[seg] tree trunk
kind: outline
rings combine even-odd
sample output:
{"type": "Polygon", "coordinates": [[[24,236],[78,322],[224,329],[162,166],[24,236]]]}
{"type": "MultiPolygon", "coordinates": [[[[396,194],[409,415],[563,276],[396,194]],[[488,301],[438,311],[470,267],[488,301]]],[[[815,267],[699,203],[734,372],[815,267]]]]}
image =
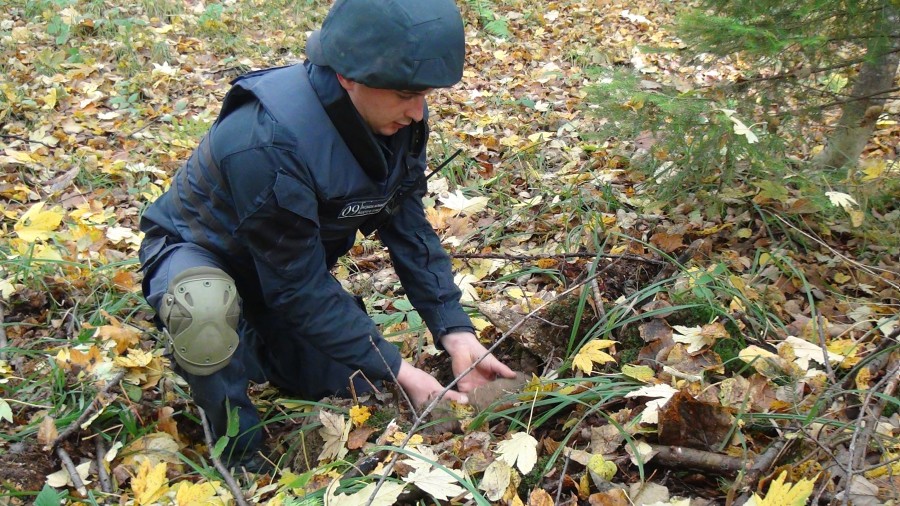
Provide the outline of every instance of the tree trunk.
{"type": "Polygon", "coordinates": [[[871,136],[878,118],[881,114],[889,94],[884,92],[891,89],[900,63],[900,9],[887,2],[884,8],[879,34],[888,38],[888,43],[868,47],[869,59],[863,64],[855,81],[848,101],[843,105],[841,119],[830,137],[824,150],[811,161],[817,169],[838,169],[850,164],[855,164],[871,136]]]}

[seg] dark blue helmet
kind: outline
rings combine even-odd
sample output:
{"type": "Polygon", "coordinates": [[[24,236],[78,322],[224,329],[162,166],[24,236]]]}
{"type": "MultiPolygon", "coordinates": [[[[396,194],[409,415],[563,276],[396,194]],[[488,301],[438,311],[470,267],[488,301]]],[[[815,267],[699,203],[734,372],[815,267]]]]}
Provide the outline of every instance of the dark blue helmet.
{"type": "Polygon", "coordinates": [[[462,77],[465,53],[464,26],[458,9],[453,0],[337,0],[330,10],[320,30],[313,32],[307,41],[306,54],[310,61],[317,65],[330,67],[347,78],[373,88],[408,90],[448,87],[458,83],[462,77]]]}

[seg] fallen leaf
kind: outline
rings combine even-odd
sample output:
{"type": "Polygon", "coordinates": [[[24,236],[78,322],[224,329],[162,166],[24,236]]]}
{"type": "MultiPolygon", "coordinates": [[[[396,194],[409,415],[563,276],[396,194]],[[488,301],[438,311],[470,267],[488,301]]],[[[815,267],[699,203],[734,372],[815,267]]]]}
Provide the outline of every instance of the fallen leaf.
{"type": "Polygon", "coordinates": [[[748,502],[747,500],[746,506],[805,506],[812,492],[818,476],[811,479],[802,479],[795,484],[785,483],[787,475],[787,471],[782,471],[778,477],[770,483],[768,490],[764,499],[755,493],[748,502]]]}
{"type": "Polygon", "coordinates": [[[372,427],[361,427],[350,432],[348,437],[347,448],[350,450],[355,450],[363,447],[367,442],[369,437],[374,433],[376,429],[372,427]]]}
{"type": "Polygon", "coordinates": [[[700,326],[690,327],[675,325],[673,328],[673,340],[678,343],[688,344],[687,353],[693,353],[698,351],[705,346],[713,343],[702,334],[702,330],[700,326]]]}
{"type": "Polygon", "coordinates": [[[600,492],[592,494],[588,497],[588,502],[590,506],[629,506],[632,504],[645,504],[643,503],[633,503],[628,500],[628,497],[624,490],[618,488],[614,488],[604,492],[600,492]]]}
{"type": "Polygon", "coordinates": [[[592,453],[599,454],[612,454],[624,441],[625,435],[622,430],[610,423],[599,427],[595,426],[591,426],[591,444],[590,448],[592,453]]]}
{"type": "Polygon", "coordinates": [[[216,488],[213,484],[208,482],[200,483],[192,483],[188,481],[181,481],[173,488],[176,488],[175,501],[178,506],[189,506],[198,505],[215,504],[212,500],[217,494],[216,488]]]}
{"type": "Polygon", "coordinates": [[[459,485],[457,479],[444,470],[434,468],[432,469],[420,468],[404,477],[404,481],[411,483],[438,500],[448,500],[466,492],[464,488],[459,485]]]}
{"type": "Polygon", "coordinates": [[[479,489],[484,491],[487,498],[492,501],[498,501],[504,494],[510,482],[510,475],[512,468],[504,460],[498,459],[492,462],[485,470],[480,484],[479,489]]]}
{"type": "Polygon", "coordinates": [[[343,415],[323,410],[319,410],[319,419],[323,426],[318,430],[324,441],[322,450],[317,459],[319,461],[330,461],[343,458],[348,452],[346,445],[349,436],[349,432],[351,425],[347,423],[343,415]]]}
{"type": "MultiPolygon", "coordinates": [[[[64,468],[56,472],[52,473],[46,477],[46,483],[52,487],[56,488],[73,487],[74,485],[71,480],[71,477],[67,469],[64,468]]],[[[76,466],[76,473],[85,485],[89,484],[90,468],[93,461],[87,460],[76,466]]]]}
{"type": "Polygon", "coordinates": [[[136,476],[131,481],[131,487],[134,494],[136,506],[152,504],[162,497],[169,489],[166,474],[166,462],[161,462],[151,467],[151,463],[146,459],[141,465],[136,476]]]}
{"type": "Polygon", "coordinates": [[[498,458],[504,461],[511,467],[515,465],[523,474],[528,474],[533,468],[537,460],[537,440],[527,433],[523,432],[513,434],[508,440],[498,443],[497,448],[498,458]]]}
{"type": "Polygon", "coordinates": [[[45,416],[42,420],[38,428],[37,437],[38,444],[44,445],[45,450],[50,450],[49,446],[58,436],[58,431],[53,417],[49,416],[45,416]]]}
{"type": "Polygon", "coordinates": [[[839,192],[829,191],[825,193],[832,205],[836,207],[840,207],[846,210],[851,210],[854,206],[858,206],[858,204],[853,197],[845,193],[839,192]]]}
{"type": "Polygon", "coordinates": [[[536,488],[530,493],[528,501],[528,506],[554,506],[553,500],[549,494],[544,490],[540,488],[536,488]]]}
{"type": "Polygon", "coordinates": [[[603,455],[596,454],[591,456],[588,462],[587,468],[592,473],[592,477],[596,476],[595,481],[599,478],[601,480],[607,482],[611,481],[618,469],[615,463],[604,459],[603,455]]]}
{"type": "Polygon", "coordinates": [[[489,201],[488,197],[478,196],[480,197],[467,198],[459,189],[454,192],[449,194],[445,197],[439,199],[443,206],[459,213],[465,213],[469,215],[479,212],[484,209],[489,201]]]}
{"type": "Polygon", "coordinates": [[[628,364],[622,365],[622,373],[624,375],[645,383],[653,379],[654,375],[653,369],[647,366],[636,366],[628,364]]]}
{"type": "Polygon", "coordinates": [[[708,451],[716,451],[729,437],[734,421],[733,417],[728,409],[716,404],[701,402],[686,392],[679,390],[660,411],[658,419],[658,431],[660,443],[666,445],[681,446],[708,451]]]}
{"type": "Polygon", "coordinates": [[[377,495],[373,498],[371,498],[377,484],[373,482],[353,494],[342,494],[334,495],[334,491],[340,483],[339,480],[334,480],[328,488],[326,492],[325,502],[326,506],[361,506],[370,504],[372,506],[390,506],[396,503],[399,496],[405,488],[404,484],[391,481],[385,481],[378,490],[377,495]]]}
{"type": "Polygon", "coordinates": [[[778,347],[780,352],[783,346],[789,346],[792,350],[795,357],[794,362],[804,370],[809,370],[809,362],[813,361],[818,363],[824,365],[826,354],[829,362],[834,363],[840,362],[844,358],[843,356],[823,349],[818,345],[793,336],[788,336],[778,347]]]}
{"type": "Polygon", "coordinates": [[[592,372],[594,362],[600,365],[611,362],[615,362],[614,358],[601,350],[611,347],[619,343],[615,341],[609,340],[593,339],[584,345],[578,352],[573,359],[573,367],[582,370],[586,375],[592,372]]]}
{"type": "Polygon", "coordinates": [[[30,207],[28,211],[20,218],[14,226],[14,229],[21,240],[28,242],[34,242],[49,239],[52,234],[61,223],[63,217],[63,213],[60,208],[53,208],[47,211],[43,211],[44,202],[38,202],[30,207]]]}
{"type": "Polygon", "coordinates": [[[353,405],[350,410],[350,418],[354,425],[358,427],[362,426],[370,417],[371,415],[370,409],[366,406],[353,405]]]}
{"type": "Polygon", "coordinates": [[[668,385],[664,384],[647,386],[631,392],[625,395],[626,398],[630,398],[647,397],[653,399],[646,403],[645,408],[641,415],[641,423],[654,424],[658,423],[658,417],[660,408],[668,402],[671,397],[675,395],[679,391],[668,385]]]}

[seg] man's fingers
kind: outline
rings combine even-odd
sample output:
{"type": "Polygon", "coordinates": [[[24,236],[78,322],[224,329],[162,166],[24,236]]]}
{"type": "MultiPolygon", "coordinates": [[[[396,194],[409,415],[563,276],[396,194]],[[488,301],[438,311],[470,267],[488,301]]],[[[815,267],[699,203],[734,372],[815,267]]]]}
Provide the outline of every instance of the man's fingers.
{"type": "Polygon", "coordinates": [[[496,374],[506,378],[513,378],[517,375],[513,370],[494,357],[493,355],[489,355],[485,360],[485,361],[490,368],[490,370],[496,374]]]}
{"type": "Polygon", "coordinates": [[[468,404],[468,396],[462,393],[456,391],[450,390],[445,394],[444,398],[462,404],[468,404]]]}

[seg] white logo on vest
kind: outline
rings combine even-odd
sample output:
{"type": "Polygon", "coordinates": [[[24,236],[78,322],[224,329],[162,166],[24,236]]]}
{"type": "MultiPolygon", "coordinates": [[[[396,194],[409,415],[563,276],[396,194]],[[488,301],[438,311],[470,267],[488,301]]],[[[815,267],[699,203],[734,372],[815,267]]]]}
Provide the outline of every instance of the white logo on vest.
{"type": "Polygon", "coordinates": [[[388,199],[384,199],[382,200],[371,200],[350,202],[345,205],[338,214],[338,219],[351,218],[376,214],[386,205],[388,199]]]}

